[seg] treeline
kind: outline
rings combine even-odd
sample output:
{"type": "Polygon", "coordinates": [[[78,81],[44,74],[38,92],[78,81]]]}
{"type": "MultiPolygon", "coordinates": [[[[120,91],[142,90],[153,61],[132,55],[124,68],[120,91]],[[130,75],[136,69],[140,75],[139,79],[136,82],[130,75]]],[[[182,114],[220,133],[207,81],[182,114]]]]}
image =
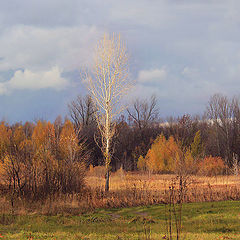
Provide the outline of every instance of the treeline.
{"type": "MultiPolygon", "coordinates": [[[[213,171],[220,167],[219,173],[227,173],[231,170],[237,173],[240,153],[240,107],[238,98],[231,99],[219,94],[211,97],[207,106],[205,116],[201,117],[194,117],[187,115],[177,118],[170,118],[166,121],[161,121],[159,117],[159,111],[155,97],[145,100],[137,100],[130,105],[125,114],[115,121],[115,134],[112,142],[114,151],[112,157],[111,166],[113,172],[122,167],[126,171],[146,170],[154,172],[179,172],[179,163],[185,163],[184,168],[191,169],[190,173],[196,173],[196,169],[211,165],[213,171]]],[[[35,123],[26,122],[25,124],[18,123],[11,125],[1,121],[0,128],[0,166],[1,188],[9,192],[14,196],[29,196],[33,198],[38,198],[53,193],[69,193],[78,192],[82,189],[85,170],[90,164],[95,166],[104,164],[104,158],[100,149],[101,145],[101,136],[98,131],[94,105],[90,97],[78,97],[78,98],[69,104],[69,120],[62,121],[60,116],[52,123],[45,121],[39,121],[35,123]]]]}
{"type": "MultiPolygon", "coordinates": [[[[116,133],[113,140],[114,146],[114,151],[111,164],[113,171],[121,167],[126,170],[138,170],[138,163],[139,157],[145,158],[154,141],[158,136],[162,135],[167,139],[173,138],[185,152],[190,149],[196,135],[199,131],[200,142],[202,151],[201,158],[209,157],[220,157],[228,170],[233,169],[237,172],[240,153],[240,108],[239,99],[235,97],[229,98],[220,94],[215,94],[209,99],[204,116],[194,116],[186,115],[176,118],[169,118],[165,121],[161,120],[156,97],[152,96],[151,98],[143,100],[136,100],[130,105],[125,113],[120,118],[116,120],[116,133]]],[[[94,166],[103,164],[101,152],[97,146],[96,141],[99,145],[97,130],[94,107],[90,97],[87,96],[83,98],[79,97],[69,105],[70,115],[71,119],[79,133],[80,138],[86,138],[89,148],[92,152],[91,162],[94,166]]],[[[206,162],[210,161],[209,158],[206,162]]]]}

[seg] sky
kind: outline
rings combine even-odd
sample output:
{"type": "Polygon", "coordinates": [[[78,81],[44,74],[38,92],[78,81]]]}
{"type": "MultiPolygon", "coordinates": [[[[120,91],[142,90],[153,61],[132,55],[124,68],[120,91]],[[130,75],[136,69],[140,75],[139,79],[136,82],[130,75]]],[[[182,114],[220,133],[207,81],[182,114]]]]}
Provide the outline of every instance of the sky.
{"type": "Polygon", "coordinates": [[[67,105],[79,95],[84,96],[87,92],[80,74],[83,68],[91,67],[95,44],[106,33],[119,33],[126,44],[130,58],[129,60],[130,72],[129,77],[135,84],[128,96],[130,102],[137,98],[141,99],[148,98],[153,94],[157,97],[161,117],[180,116],[184,114],[202,114],[206,108],[210,96],[216,93],[221,93],[230,97],[239,96],[240,86],[240,0],[118,0],[12,0],[1,2],[0,15],[0,118],[12,123],[19,121],[33,121],[37,119],[43,119],[53,121],[59,115],[69,114],[67,105]]]}

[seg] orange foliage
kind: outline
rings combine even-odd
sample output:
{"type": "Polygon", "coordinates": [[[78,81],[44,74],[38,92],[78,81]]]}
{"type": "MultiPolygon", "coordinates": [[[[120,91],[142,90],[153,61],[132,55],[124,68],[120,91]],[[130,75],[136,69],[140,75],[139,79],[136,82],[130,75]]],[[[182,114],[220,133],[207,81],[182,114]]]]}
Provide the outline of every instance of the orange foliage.
{"type": "Polygon", "coordinates": [[[10,194],[17,193],[21,196],[25,196],[42,197],[57,191],[64,192],[77,192],[81,190],[83,186],[83,181],[85,169],[84,161],[88,156],[86,152],[84,143],[79,144],[73,125],[70,121],[66,121],[60,132],[59,138],[56,138],[54,125],[49,122],[43,121],[38,121],[36,126],[32,125],[16,126],[11,129],[2,122],[0,125],[0,178],[7,183],[10,194]]]}
{"type": "Polygon", "coordinates": [[[20,146],[22,142],[26,139],[25,132],[24,134],[23,128],[24,127],[20,126],[14,131],[13,136],[13,141],[16,146],[20,146]]]}
{"type": "Polygon", "coordinates": [[[167,140],[166,139],[163,135],[160,135],[154,142],[151,147],[151,148],[148,152],[145,159],[147,169],[153,172],[174,172],[176,169],[178,165],[180,157],[181,151],[181,149],[172,136],[167,140]]]}
{"type": "Polygon", "coordinates": [[[137,166],[139,170],[145,171],[146,169],[146,162],[142,155],[140,155],[140,157],[138,159],[137,166]]]}
{"type": "Polygon", "coordinates": [[[64,123],[60,136],[59,144],[61,152],[64,158],[69,158],[70,160],[74,160],[79,149],[78,140],[77,136],[74,130],[73,124],[68,120],[64,123]]]}
{"type": "Polygon", "coordinates": [[[52,145],[56,144],[55,143],[55,134],[54,125],[49,122],[45,122],[39,121],[38,122],[35,128],[34,129],[32,136],[32,140],[36,148],[40,148],[44,147],[44,149],[50,149],[52,145]]]}
{"type": "Polygon", "coordinates": [[[199,163],[199,173],[205,175],[210,176],[214,176],[218,175],[223,174],[226,167],[224,163],[224,162],[221,157],[217,157],[207,156],[209,157],[205,157],[202,162],[199,163]]]}
{"type": "Polygon", "coordinates": [[[38,121],[36,126],[34,129],[32,136],[32,141],[35,151],[35,152],[32,165],[34,172],[38,179],[38,181],[44,181],[44,178],[48,179],[49,182],[51,178],[51,175],[55,174],[54,173],[55,167],[56,169],[57,164],[56,160],[54,156],[55,134],[54,125],[49,122],[46,122],[38,121]]]}
{"type": "Polygon", "coordinates": [[[10,138],[12,133],[10,129],[9,130],[3,121],[0,125],[0,157],[2,158],[6,154],[7,150],[10,145],[10,138]]]}

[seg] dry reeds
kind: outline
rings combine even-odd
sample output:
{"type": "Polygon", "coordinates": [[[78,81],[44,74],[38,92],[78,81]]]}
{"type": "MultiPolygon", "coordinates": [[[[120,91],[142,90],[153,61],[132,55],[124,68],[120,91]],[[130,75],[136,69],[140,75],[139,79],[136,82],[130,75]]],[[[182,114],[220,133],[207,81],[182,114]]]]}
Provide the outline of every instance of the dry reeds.
{"type": "MultiPolygon", "coordinates": [[[[55,194],[50,196],[46,199],[39,201],[34,201],[19,199],[15,199],[14,213],[23,213],[35,212],[43,214],[58,214],[63,213],[71,215],[93,210],[99,208],[112,208],[127,207],[168,203],[169,199],[169,187],[172,181],[177,176],[173,175],[160,175],[156,174],[152,175],[136,173],[129,173],[122,170],[111,175],[110,187],[110,191],[106,193],[104,190],[104,176],[98,173],[87,174],[86,179],[87,187],[80,194],[55,194]]],[[[189,179],[190,184],[189,185],[187,191],[184,195],[183,202],[200,202],[213,201],[236,200],[240,200],[240,180],[234,176],[201,177],[192,176],[189,179]]],[[[0,213],[4,213],[8,212],[12,207],[10,201],[2,193],[0,213]]]]}

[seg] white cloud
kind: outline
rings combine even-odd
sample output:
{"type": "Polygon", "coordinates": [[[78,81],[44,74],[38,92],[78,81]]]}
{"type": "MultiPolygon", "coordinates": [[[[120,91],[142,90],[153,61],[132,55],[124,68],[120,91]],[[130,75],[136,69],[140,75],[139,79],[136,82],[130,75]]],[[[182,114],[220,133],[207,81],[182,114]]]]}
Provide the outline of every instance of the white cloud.
{"type": "Polygon", "coordinates": [[[15,72],[13,77],[8,81],[0,83],[0,95],[8,93],[15,89],[22,90],[24,89],[35,90],[47,88],[51,88],[56,90],[60,90],[66,87],[68,84],[67,80],[62,77],[61,76],[61,72],[58,67],[53,67],[53,68],[47,71],[32,71],[27,69],[23,70],[25,71],[19,70],[15,72]]]}
{"type": "Polygon", "coordinates": [[[160,68],[156,68],[148,70],[143,70],[139,71],[135,86],[131,89],[128,95],[128,99],[132,100],[138,98],[146,98],[152,95],[157,95],[155,96],[161,97],[166,95],[166,91],[162,91],[162,86],[168,84],[168,81],[165,81],[169,75],[168,71],[166,66],[164,66],[160,68]]]}
{"type": "Polygon", "coordinates": [[[193,78],[199,77],[199,72],[197,68],[192,68],[187,66],[186,68],[185,66],[182,72],[182,76],[183,75],[187,77],[192,79],[193,78]]]}
{"type": "Polygon", "coordinates": [[[166,79],[167,73],[166,69],[167,68],[163,67],[159,69],[145,70],[143,70],[139,71],[138,78],[137,82],[138,81],[140,83],[153,83],[153,82],[157,83],[162,81],[166,79]]]}
{"type": "MultiPolygon", "coordinates": [[[[239,30],[240,16],[238,12],[240,1],[232,0],[197,0],[193,1],[181,0],[152,0],[150,5],[149,0],[117,1],[107,0],[103,1],[95,0],[91,1],[83,0],[55,0],[49,1],[13,0],[3,2],[0,11],[0,69],[5,80],[10,75],[3,73],[7,71],[11,72],[20,69],[24,70],[15,73],[12,79],[7,82],[0,81],[0,94],[8,93],[16,89],[37,89],[45,87],[50,87],[54,89],[59,89],[65,85],[60,81],[61,75],[53,74],[52,79],[59,79],[54,83],[45,83],[45,72],[52,72],[55,66],[63,72],[81,69],[83,65],[89,66],[93,48],[97,40],[102,34],[102,30],[120,32],[126,43],[133,60],[133,73],[137,73],[135,94],[146,97],[153,93],[165,99],[166,106],[170,109],[179,103],[180,97],[186,105],[191,105],[196,99],[202,107],[212,93],[225,91],[226,93],[237,94],[240,86],[239,76],[240,72],[240,47],[239,43],[240,37],[239,30]],[[167,68],[155,67],[167,65],[167,68]]],[[[71,72],[65,75],[71,76],[71,72]]]]}
{"type": "Polygon", "coordinates": [[[0,95],[8,94],[7,93],[7,89],[5,84],[1,82],[0,85],[0,95]]]}
{"type": "Polygon", "coordinates": [[[44,28],[33,26],[18,25],[9,28],[1,32],[0,39],[0,55],[1,59],[0,64],[0,71],[6,71],[10,69],[23,69],[42,70],[51,68],[55,66],[58,66],[65,71],[70,71],[81,68],[84,65],[89,65],[92,52],[97,40],[102,34],[96,27],[83,25],[81,26],[49,28],[44,28]]]}

